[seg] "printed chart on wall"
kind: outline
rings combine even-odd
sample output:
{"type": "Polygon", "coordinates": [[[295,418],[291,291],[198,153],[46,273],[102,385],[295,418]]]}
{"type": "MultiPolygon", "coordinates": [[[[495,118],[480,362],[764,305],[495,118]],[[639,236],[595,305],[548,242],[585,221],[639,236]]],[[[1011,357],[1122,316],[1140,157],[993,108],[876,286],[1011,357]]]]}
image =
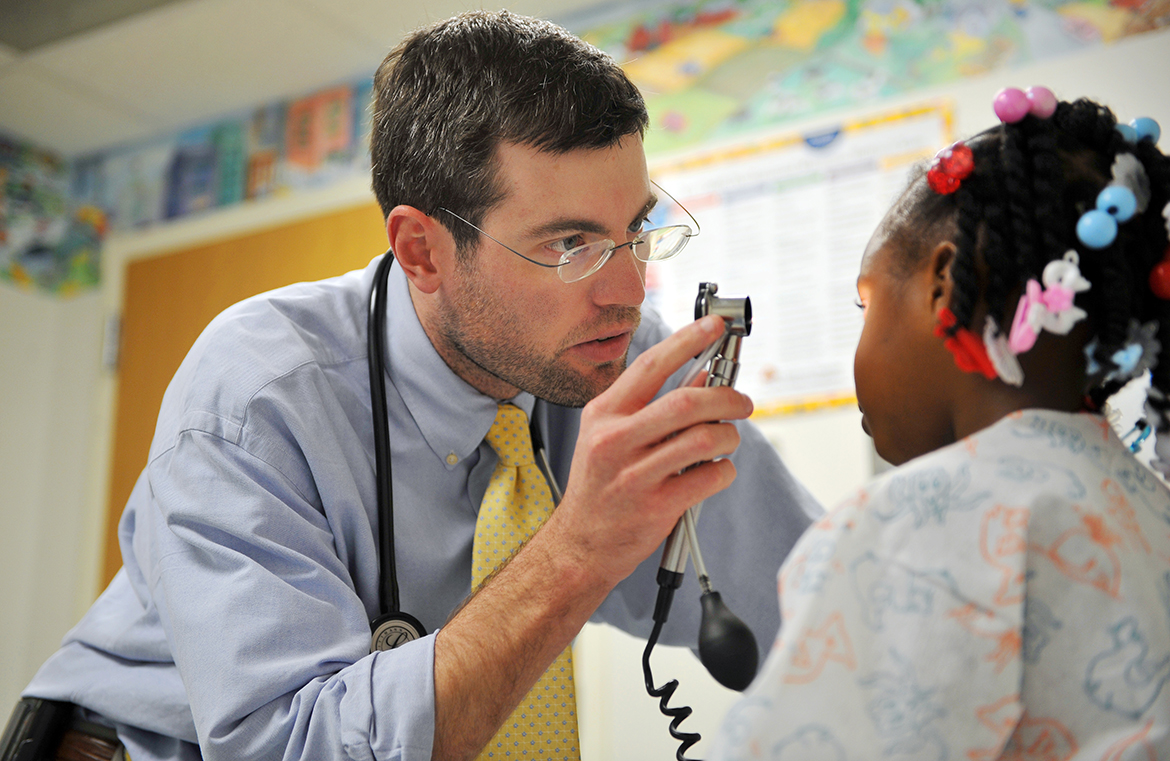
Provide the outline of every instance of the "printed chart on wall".
{"type": "MultiPolygon", "coordinates": [[[[914,163],[929,158],[952,139],[952,111],[949,105],[932,103],[803,134],[781,134],[652,166],[652,177],[695,216],[702,229],[679,258],[653,267],[648,274],[648,301],[676,328],[693,319],[698,282],[717,282],[719,296],[749,295],[753,309],[753,330],[743,344],[738,388],[753,397],[759,415],[772,415],[852,402],[853,392],[852,358],[861,326],[855,283],[863,250],[876,226],[904,187],[914,163]]],[[[662,204],[666,216],[651,219],[652,226],[689,222],[675,204],[662,204]]]]}

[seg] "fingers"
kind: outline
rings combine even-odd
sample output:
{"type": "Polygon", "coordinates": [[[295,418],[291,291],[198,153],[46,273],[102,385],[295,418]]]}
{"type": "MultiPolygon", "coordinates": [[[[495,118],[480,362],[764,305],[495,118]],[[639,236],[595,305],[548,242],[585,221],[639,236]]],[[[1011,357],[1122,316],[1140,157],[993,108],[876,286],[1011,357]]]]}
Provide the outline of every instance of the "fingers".
{"type": "Polygon", "coordinates": [[[665,478],[703,463],[732,455],[741,441],[738,429],[732,423],[713,423],[692,426],[648,448],[642,461],[648,476],[656,478],[665,478]]]}
{"type": "Polygon", "coordinates": [[[671,515],[671,526],[687,507],[696,504],[709,498],[731,485],[737,474],[735,466],[729,459],[704,462],[678,474],[664,483],[658,495],[663,500],[663,504],[676,506],[671,515]]]}
{"type": "Polygon", "coordinates": [[[676,492],[687,495],[687,500],[679,504],[684,508],[710,496],[730,484],[734,474],[734,466],[728,471],[725,466],[709,467],[713,462],[732,454],[739,445],[740,439],[738,429],[731,423],[718,423],[693,426],[666,440],[642,450],[641,457],[631,464],[624,475],[634,483],[655,483],[660,496],[676,492]]]}
{"type": "Polygon", "coordinates": [[[696,425],[730,420],[747,419],[755,409],[750,397],[729,387],[676,389],[658,399],[630,418],[632,423],[637,427],[637,436],[646,443],[658,442],[696,425]]]}

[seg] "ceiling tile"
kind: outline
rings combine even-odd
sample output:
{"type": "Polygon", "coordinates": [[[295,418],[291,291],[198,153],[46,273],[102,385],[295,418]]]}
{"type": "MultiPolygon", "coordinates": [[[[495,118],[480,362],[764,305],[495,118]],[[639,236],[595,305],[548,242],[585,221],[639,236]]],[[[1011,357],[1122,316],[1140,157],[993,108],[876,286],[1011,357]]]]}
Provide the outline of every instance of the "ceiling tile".
{"type": "Polygon", "coordinates": [[[384,51],[366,39],[346,35],[300,7],[280,0],[203,0],[170,5],[32,53],[28,58],[89,91],[103,93],[114,103],[152,117],[168,127],[178,129],[269,102],[308,93],[321,87],[371,74],[384,51]]]}
{"type": "Polygon", "coordinates": [[[17,60],[19,52],[8,46],[0,44],[0,68],[1,68],[17,60]]]}
{"type": "MultiPolygon", "coordinates": [[[[0,129],[68,156],[161,137],[258,106],[304,95],[333,84],[368,77],[391,48],[411,29],[481,5],[479,0],[179,0],[23,54],[0,44],[0,129]]],[[[598,5],[596,0],[513,0],[507,4],[516,12],[561,19],[598,5]]]]}
{"type": "Polygon", "coordinates": [[[18,50],[27,51],[48,43],[57,41],[105,24],[110,24],[160,5],[179,0],[102,0],[98,3],[91,0],[38,0],[31,2],[16,0],[0,0],[0,40],[18,50]]]}
{"type": "Polygon", "coordinates": [[[69,156],[90,152],[116,144],[148,137],[159,130],[158,124],[110,106],[101,98],[90,95],[62,82],[53,74],[22,61],[0,70],[0,130],[62,155],[69,156]]]}

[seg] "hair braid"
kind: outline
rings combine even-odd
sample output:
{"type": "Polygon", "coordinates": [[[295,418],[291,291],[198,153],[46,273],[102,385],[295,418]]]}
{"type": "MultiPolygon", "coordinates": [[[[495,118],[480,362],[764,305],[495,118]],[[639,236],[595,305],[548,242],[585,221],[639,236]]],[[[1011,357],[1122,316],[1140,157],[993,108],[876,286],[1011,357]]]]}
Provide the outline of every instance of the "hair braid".
{"type": "Polygon", "coordinates": [[[1001,126],[1001,148],[998,166],[1002,174],[1003,203],[1001,207],[1006,223],[1003,240],[1004,262],[1008,268],[994,266],[989,263],[987,288],[985,296],[990,309],[1003,304],[1007,292],[1015,283],[1008,280],[1015,272],[1032,272],[1042,257],[1038,249],[1036,214],[1032,180],[1030,176],[1031,163],[1026,157],[1027,137],[1036,118],[1029,116],[1017,124],[1005,124],[1001,126]]]}
{"type": "MultiPolygon", "coordinates": [[[[1130,320],[1137,318],[1138,292],[1148,290],[1148,286],[1135,280],[1137,274],[1131,262],[1131,227],[1127,223],[1119,226],[1119,233],[1113,244],[1099,251],[1078,245],[1086,276],[1093,285],[1091,297],[1087,301],[1091,302],[1097,342],[1092,357],[1102,369],[1098,378],[1090,378],[1100,386],[1090,389],[1090,398],[1099,404],[1118,390],[1125,383],[1101,380],[1119,367],[1112,357],[1127,342],[1130,320]]],[[[1116,119],[1109,109],[1084,98],[1057,109],[1055,120],[1082,148],[1092,152],[1092,171],[1079,184],[1084,187],[1074,196],[1076,218],[1072,220],[1073,226],[1081,213],[1095,207],[1096,194],[1112,180],[1112,165],[1119,153],[1131,153],[1132,148],[1116,129],[1116,119]]]]}
{"type": "Polygon", "coordinates": [[[949,307],[957,320],[954,329],[970,324],[978,298],[978,278],[972,253],[977,248],[983,203],[981,198],[976,197],[977,182],[969,182],[954,194],[957,207],[956,220],[957,231],[955,240],[956,254],[951,267],[953,286],[949,307]]]}
{"type": "Polygon", "coordinates": [[[1031,158],[1032,179],[1033,221],[1036,239],[1036,248],[1032,260],[1027,263],[1027,270],[1033,272],[1042,271],[1047,262],[1056,256],[1061,256],[1071,245],[1069,232],[1073,227],[1072,215],[1066,212],[1061,202],[1065,189],[1062,162],[1057,152],[1058,146],[1056,138],[1050,125],[1045,121],[1041,121],[1042,128],[1035,130],[1027,141],[1027,151],[1031,158]]]}
{"type": "MultiPolygon", "coordinates": [[[[1006,309],[1006,300],[1012,284],[1007,280],[1018,268],[1018,259],[1015,247],[1010,244],[1014,234],[1014,227],[1010,212],[1002,203],[1005,192],[1004,187],[1006,180],[1000,161],[994,161],[985,172],[987,182],[982,199],[982,207],[984,244],[981,253],[987,274],[987,285],[983,296],[989,314],[995,317],[1002,332],[1010,328],[1011,315],[1006,309]]],[[[978,258],[973,250],[968,257],[974,260],[978,258]]]]}

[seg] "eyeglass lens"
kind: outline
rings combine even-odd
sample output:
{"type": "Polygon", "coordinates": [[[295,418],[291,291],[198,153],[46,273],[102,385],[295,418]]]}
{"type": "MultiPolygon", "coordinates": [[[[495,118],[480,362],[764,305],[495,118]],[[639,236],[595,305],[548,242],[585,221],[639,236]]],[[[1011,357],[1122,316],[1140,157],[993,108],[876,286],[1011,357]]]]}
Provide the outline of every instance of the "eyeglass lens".
{"type": "MultiPolygon", "coordinates": [[[[672,258],[684,248],[688,239],[693,233],[688,225],[675,225],[643,232],[630,246],[635,257],[643,262],[660,261],[672,258]]],[[[615,248],[611,241],[603,240],[573,249],[564,254],[558,271],[563,281],[567,283],[578,281],[594,273],[607,262],[615,248]]]]}

